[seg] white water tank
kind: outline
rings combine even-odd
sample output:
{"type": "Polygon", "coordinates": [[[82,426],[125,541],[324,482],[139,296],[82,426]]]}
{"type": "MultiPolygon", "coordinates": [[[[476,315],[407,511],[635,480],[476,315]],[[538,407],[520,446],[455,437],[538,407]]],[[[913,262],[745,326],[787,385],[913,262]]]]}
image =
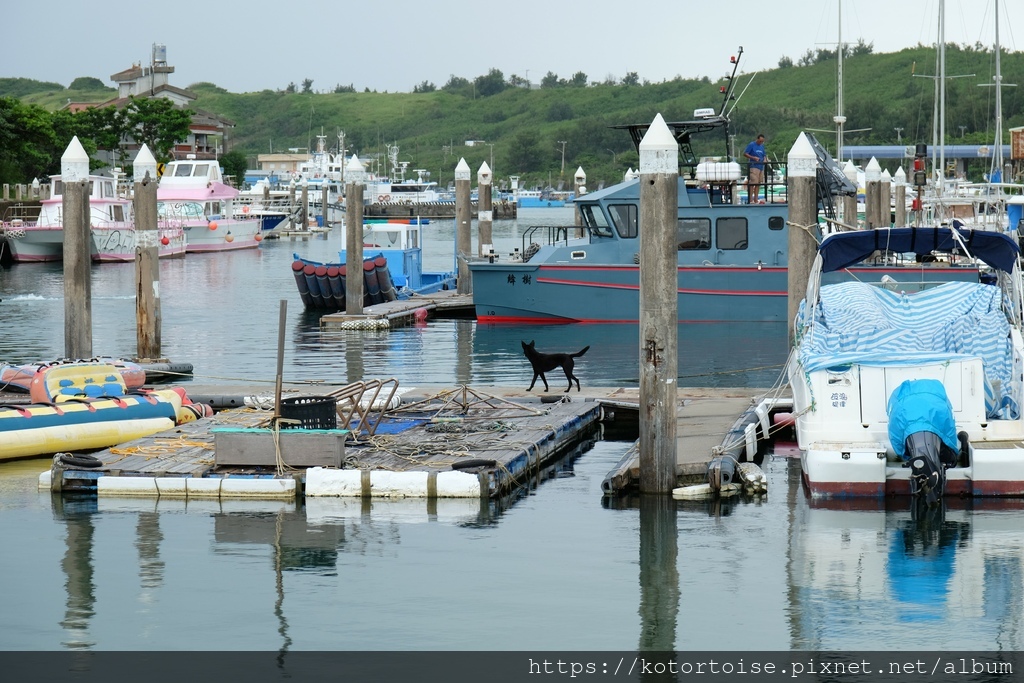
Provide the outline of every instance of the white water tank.
{"type": "Polygon", "coordinates": [[[698,164],[696,168],[696,180],[703,182],[726,182],[739,180],[741,177],[741,169],[739,164],[735,162],[706,161],[698,164]]]}

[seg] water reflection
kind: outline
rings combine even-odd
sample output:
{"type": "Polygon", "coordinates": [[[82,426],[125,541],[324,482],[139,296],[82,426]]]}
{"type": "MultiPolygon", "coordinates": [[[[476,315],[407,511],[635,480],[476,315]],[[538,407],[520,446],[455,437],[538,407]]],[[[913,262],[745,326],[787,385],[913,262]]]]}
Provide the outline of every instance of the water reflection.
{"type": "Polygon", "coordinates": [[[55,516],[64,521],[66,533],[65,540],[65,551],[61,565],[65,577],[66,605],[64,617],[59,624],[65,631],[65,639],[61,646],[71,650],[89,650],[96,644],[90,633],[90,623],[95,614],[95,572],[93,564],[93,552],[95,529],[93,522],[94,501],[63,501],[58,497],[54,497],[56,507],[55,516]]]}
{"type": "Polygon", "coordinates": [[[947,499],[942,507],[917,508],[907,499],[895,498],[883,501],[811,502],[799,508],[799,516],[791,530],[791,579],[794,590],[794,649],[876,649],[883,644],[929,649],[1020,649],[1024,588],[1024,539],[1019,522],[1024,501],[992,499],[947,499]]]}
{"type": "Polygon", "coordinates": [[[678,532],[675,500],[668,496],[642,495],[639,499],[640,530],[639,551],[640,614],[641,618],[640,636],[638,646],[639,651],[655,651],[666,652],[676,649],[676,629],[680,598],[679,575],[677,568],[677,542],[678,532]]]}

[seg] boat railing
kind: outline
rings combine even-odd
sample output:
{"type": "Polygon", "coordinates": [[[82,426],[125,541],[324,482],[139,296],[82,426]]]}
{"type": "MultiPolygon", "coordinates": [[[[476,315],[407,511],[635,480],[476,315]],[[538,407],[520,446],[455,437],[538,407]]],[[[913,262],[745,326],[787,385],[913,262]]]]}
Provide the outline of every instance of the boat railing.
{"type": "MultiPolygon", "coordinates": [[[[534,252],[542,246],[566,246],[571,242],[583,239],[588,239],[592,231],[589,226],[577,225],[536,225],[528,228],[522,235],[522,249],[517,251],[522,260],[528,260],[530,252],[534,252]]],[[[512,254],[514,261],[517,254],[512,254]]]]}
{"type": "Polygon", "coordinates": [[[11,229],[17,229],[24,226],[35,225],[39,218],[41,208],[38,204],[34,205],[16,203],[6,207],[0,219],[0,225],[4,231],[11,229]]]}

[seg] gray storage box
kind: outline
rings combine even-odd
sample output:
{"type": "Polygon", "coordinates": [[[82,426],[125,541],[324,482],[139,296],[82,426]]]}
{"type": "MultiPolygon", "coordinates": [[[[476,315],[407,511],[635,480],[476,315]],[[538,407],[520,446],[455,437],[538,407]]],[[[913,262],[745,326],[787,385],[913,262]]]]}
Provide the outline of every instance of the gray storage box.
{"type": "MultiPolygon", "coordinates": [[[[340,468],[344,454],[344,443],[349,430],[329,429],[325,430],[289,429],[279,431],[278,438],[282,459],[285,465],[296,467],[331,467],[340,468]]],[[[246,466],[275,467],[277,463],[273,430],[266,428],[214,428],[215,466],[246,466]]]]}

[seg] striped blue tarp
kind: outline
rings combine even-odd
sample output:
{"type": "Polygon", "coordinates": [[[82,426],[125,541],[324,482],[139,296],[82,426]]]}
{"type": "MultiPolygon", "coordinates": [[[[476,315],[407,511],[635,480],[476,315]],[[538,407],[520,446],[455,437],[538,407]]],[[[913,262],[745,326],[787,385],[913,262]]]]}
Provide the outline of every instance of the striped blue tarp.
{"type": "Polygon", "coordinates": [[[1001,309],[1001,293],[998,287],[968,282],[952,282],[911,294],[857,282],[822,286],[812,325],[806,329],[799,345],[800,362],[805,372],[852,364],[887,366],[949,361],[973,357],[982,359],[986,378],[986,406],[989,418],[1012,419],[1018,417],[1018,407],[1013,396],[1010,325],[1001,309]]]}

